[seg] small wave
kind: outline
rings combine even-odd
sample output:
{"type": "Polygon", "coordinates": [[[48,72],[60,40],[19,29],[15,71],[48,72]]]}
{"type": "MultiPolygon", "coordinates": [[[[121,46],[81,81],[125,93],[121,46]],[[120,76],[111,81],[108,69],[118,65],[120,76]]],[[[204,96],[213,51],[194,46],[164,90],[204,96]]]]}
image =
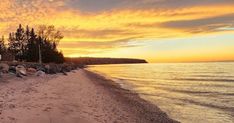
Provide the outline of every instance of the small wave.
{"type": "Polygon", "coordinates": [[[228,77],[232,78],[233,77],[234,79],[234,76],[229,75],[231,76],[225,75],[192,75],[190,76],[197,77],[217,77],[215,78],[220,77],[228,77]]]}
{"type": "Polygon", "coordinates": [[[186,72],[189,73],[199,73],[212,74],[228,74],[228,72],[221,72],[217,71],[215,72],[211,71],[213,72],[203,71],[194,71],[192,72],[186,72]]]}
{"type": "MultiPolygon", "coordinates": [[[[169,97],[164,95],[157,95],[157,94],[154,96],[164,98],[174,101],[173,102],[178,104],[178,101],[182,102],[183,106],[185,104],[192,104],[201,106],[206,107],[213,108],[226,111],[233,113],[234,113],[234,107],[227,106],[221,105],[217,105],[210,103],[209,103],[198,101],[193,100],[189,99],[185,99],[173,97],[169,97]]],[[[153,96],[153,94],[149,94],[141,93],[140,94],[148,96],[153,96]]]]}
{"type": "MultiPolygon", "coordinates": [[[[167,87],[152,87],[155,89],[160,90],[158,89],[171,92],[186,94],[200,95],[203,96],[213,96],[211,95],[219,96],[217,95],[226,96],[234,96],[234,93],[227,93],[219,92],[203,91],[199,91],[193,90],[195,91],[189,90],[179,90],[167,87]]],[[[153,94],[152,94],[140,93],[144,95],[154,96],[158,96],[159,95],[153,94]]]]}
{"type": "Polygon", "coordinates": [[[195,78],[176,78],[174,79],[168,79],[170,80],[174,80],[187,81],[209,81],[222,82],[234,82],[234,79],[209,79],[195,78]]]}
{"type": "Polygon", "coordinates": [[[230,96],[234,96],[234,93],[227,93],[217,92],[203,91],[196,91],[182,90],[169,89],[170,91],[175,92],[189,94],[193,94],[198,95],[202,94],[203,96],[206,95],[208,96],[215,95],[230,96]]]}
{"type": "Polygon", "coordinates": [[[192,104],[203,106],[207,107],[214,108],[227,111],[232,112],[234,111],[234,107],[222,106],[209,103],[206,103],[193,100],[185,99],[178,99],[184,102],[186,102],[192,104]]]}

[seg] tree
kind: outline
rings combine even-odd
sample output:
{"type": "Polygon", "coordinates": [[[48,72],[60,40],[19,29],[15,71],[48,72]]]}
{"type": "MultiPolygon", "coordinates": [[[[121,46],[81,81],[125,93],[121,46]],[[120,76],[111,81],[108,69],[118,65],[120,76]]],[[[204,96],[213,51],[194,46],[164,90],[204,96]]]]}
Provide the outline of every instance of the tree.
{"type": "Polygon", "coordinates": [[[39,43],[38,42],[37,35],[35,33],[33,27],[30,32],[29,30],[28,38],[28,42],[26,48],[27,46],[26,57],[26,61],[31,62],[36,62],[40,59],[37,58],[39,58],[38,53],[38,47],[39,43]]]}
{"type": "Polygon", "coordinates": [[[52,25],[48,26],[44,25],[40,25],[39,27],[38,34],[39,36],[48,41],[51,42],[55,43],[56,45],[57,46],[60,40],[63,39],[64,36],[62,34],[59,30],[55,30],[57,29],[52,25]]]}
{"type": "Polygon", "coordinates": [[[12,55],[13,53],[14,59],[15,61],[16,58],[15,57],[18,52],[19,52],[19,48],[17,47],[19,47],[17,42],[15,40],[15,35],[12,31],[12,33],[9,33],[8,44],[9,48],[8,46],[8,50],[12,55]]]}
{"type": "Polygon", "coordinates": [[[40,43],[39,47],[40,46],[42,58],[42,61],[47,63],[50,62],[57,62],[61,63],[64,62],[64,58],[62,53],[57,51],[57,46],[59,43],[59,42],[63,37],[62,33],[60,31],[56,30],[54,26],[53,25],[49,26],[42,25],[40,26],[39,27],[38,33],[39,37],[38,39],[40,43]]]}
{"type": "MultiPolygon", "coordinates": [[[[28,25],[26,26],[25,37],[26,41],[29,41],[31,34],[30,36],[31,33],[28,25]]],[[[34,29],[33,28],[33,30],[34,30],[34,29]]],[[[34,32],[33,31],[33,33],[34,33],[34,32]]]]}
{"type": "Polygon", "coordinates": [[[47,26],[43,25],[39,27],[38,33],[36,34],[34,29],[32,27],[31,31],[28,25],[25,29],[21,26],[21,23],[16,31],[9,34],[9,40],[8,38],[9,46],[8,51],[9,51],[14,55],[15,59],[16,60],[32,62],[42,61],[47,63],[50,62],[60,63],[64,62],[64,58],[62,52],[57,51],[57,46],[59,42],[63,37],[62,33],[60,31],[56,30],[54,26],[47,26]]]}
{"type": "Polygon", "coordinates": [[[15,34],[15,43],[19,44],[18,45],[18,48],[19,50],[16,55],[17,55],[17,59],[22,61],[23,60],[25,59],[26,47],[27,43],[26,34],[24,30],[24,27],[23,29],[21,24],[19,24],[19,28],[17,30],[15,34]]]}
{"type": "Polygon", "coordinates": [[[2,38],[0,40],[0,54],[1,54],[6,51],[5,40],[3,35],[2,38]]]}
{"type": "Polygon", "coordinates": [[[21,23],[15,33],[10,33],[9,36],[9,50],[13,55],[14,53],[15,59],[16,60],[23,60],[25,56],[27,42],[25,38],[24,28],[23,30],[21,23]]]}

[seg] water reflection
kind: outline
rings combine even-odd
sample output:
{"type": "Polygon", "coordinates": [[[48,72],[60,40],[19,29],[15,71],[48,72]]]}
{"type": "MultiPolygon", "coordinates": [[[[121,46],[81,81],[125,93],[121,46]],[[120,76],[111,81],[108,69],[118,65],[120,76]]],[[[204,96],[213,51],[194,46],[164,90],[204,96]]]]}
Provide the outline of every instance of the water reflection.
{"type": "Polygon", "coordinates": [[[140,94],[141,97],[159,106],[163,110],[168,113],[171,117],[182,122],[189,123],[218,123],[222,122],[229,123],[234,123],[234,63],[167,63],[165,64],[148,64],[126,65],[111,65],[91,66],[89,69],[100,73],[106,76],[110,77],[117,82],[121,83],[124,87],[140,94]]]}

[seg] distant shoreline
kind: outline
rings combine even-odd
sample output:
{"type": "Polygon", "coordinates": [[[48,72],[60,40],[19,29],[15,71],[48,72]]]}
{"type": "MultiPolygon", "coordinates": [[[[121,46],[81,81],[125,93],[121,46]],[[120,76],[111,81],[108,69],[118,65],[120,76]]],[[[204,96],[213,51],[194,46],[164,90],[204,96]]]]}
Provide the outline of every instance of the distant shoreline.
{"type": "Polygon", "coordinates": [[[109,64],[129,64],[144,63],[149,63],[146,60],[142,59],[126,58],[103,58],[87,57],[80,57],[78,58],[66,58],[64,59],[68,62],[72,62],[77,64],[90,65],[94,65],[109,64]]]}

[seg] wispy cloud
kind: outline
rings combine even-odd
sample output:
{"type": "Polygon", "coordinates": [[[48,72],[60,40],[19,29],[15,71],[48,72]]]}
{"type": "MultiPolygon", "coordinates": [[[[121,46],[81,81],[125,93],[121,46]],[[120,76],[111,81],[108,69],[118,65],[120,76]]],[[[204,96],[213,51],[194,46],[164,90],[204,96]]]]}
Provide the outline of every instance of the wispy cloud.
{"type": "Polygon", "coordinates": [[[171,21],[160,24],[161,27],[166,28],[174,28],[184,30],[188,30],[186,31],[192,32],[200,30],[201,34],[204,30],[204,32],[215,31],[219,31],[216,29],[223,27],[232,27],[234,24],[234,13],[233,13],[231,14],[230,14],[218,16],[207,18],[197,19],[191,20],[187,20],[171,21]]]}
{"type": "Polygon", "coordinates": [[[169,9],[188,8],[196,6],[200,6],[219,5],[227,5],[234,4],[234,1],[232,0],[98,0],[98,3],[97,0],[67,0],[69,1],[65,2],[65,6],[69,8],[78,9],[82,11],[89,12],[95,12],[106,11],[115,9],[127,9],[125,8],[132,9],[153,9],[164,10],[169,9]]]}
{"type": "Polygon", "coordinates": [[[69,56],[72,56],[73,52],[75,54],[79,53],[80,54],[88,55],[90,54],[94,54],[111,51],[122,48],[136,47],[140,45],[133,43],[135,41],[131,41],[137,37],[131,37],[133,38],[128,38],[122,39],[111,41],[104,41],[100,42],[94,41],[80,41],[66,42],[62,42],[60,43],[60,47],[65,53],[72,54],[69,56]]]}

